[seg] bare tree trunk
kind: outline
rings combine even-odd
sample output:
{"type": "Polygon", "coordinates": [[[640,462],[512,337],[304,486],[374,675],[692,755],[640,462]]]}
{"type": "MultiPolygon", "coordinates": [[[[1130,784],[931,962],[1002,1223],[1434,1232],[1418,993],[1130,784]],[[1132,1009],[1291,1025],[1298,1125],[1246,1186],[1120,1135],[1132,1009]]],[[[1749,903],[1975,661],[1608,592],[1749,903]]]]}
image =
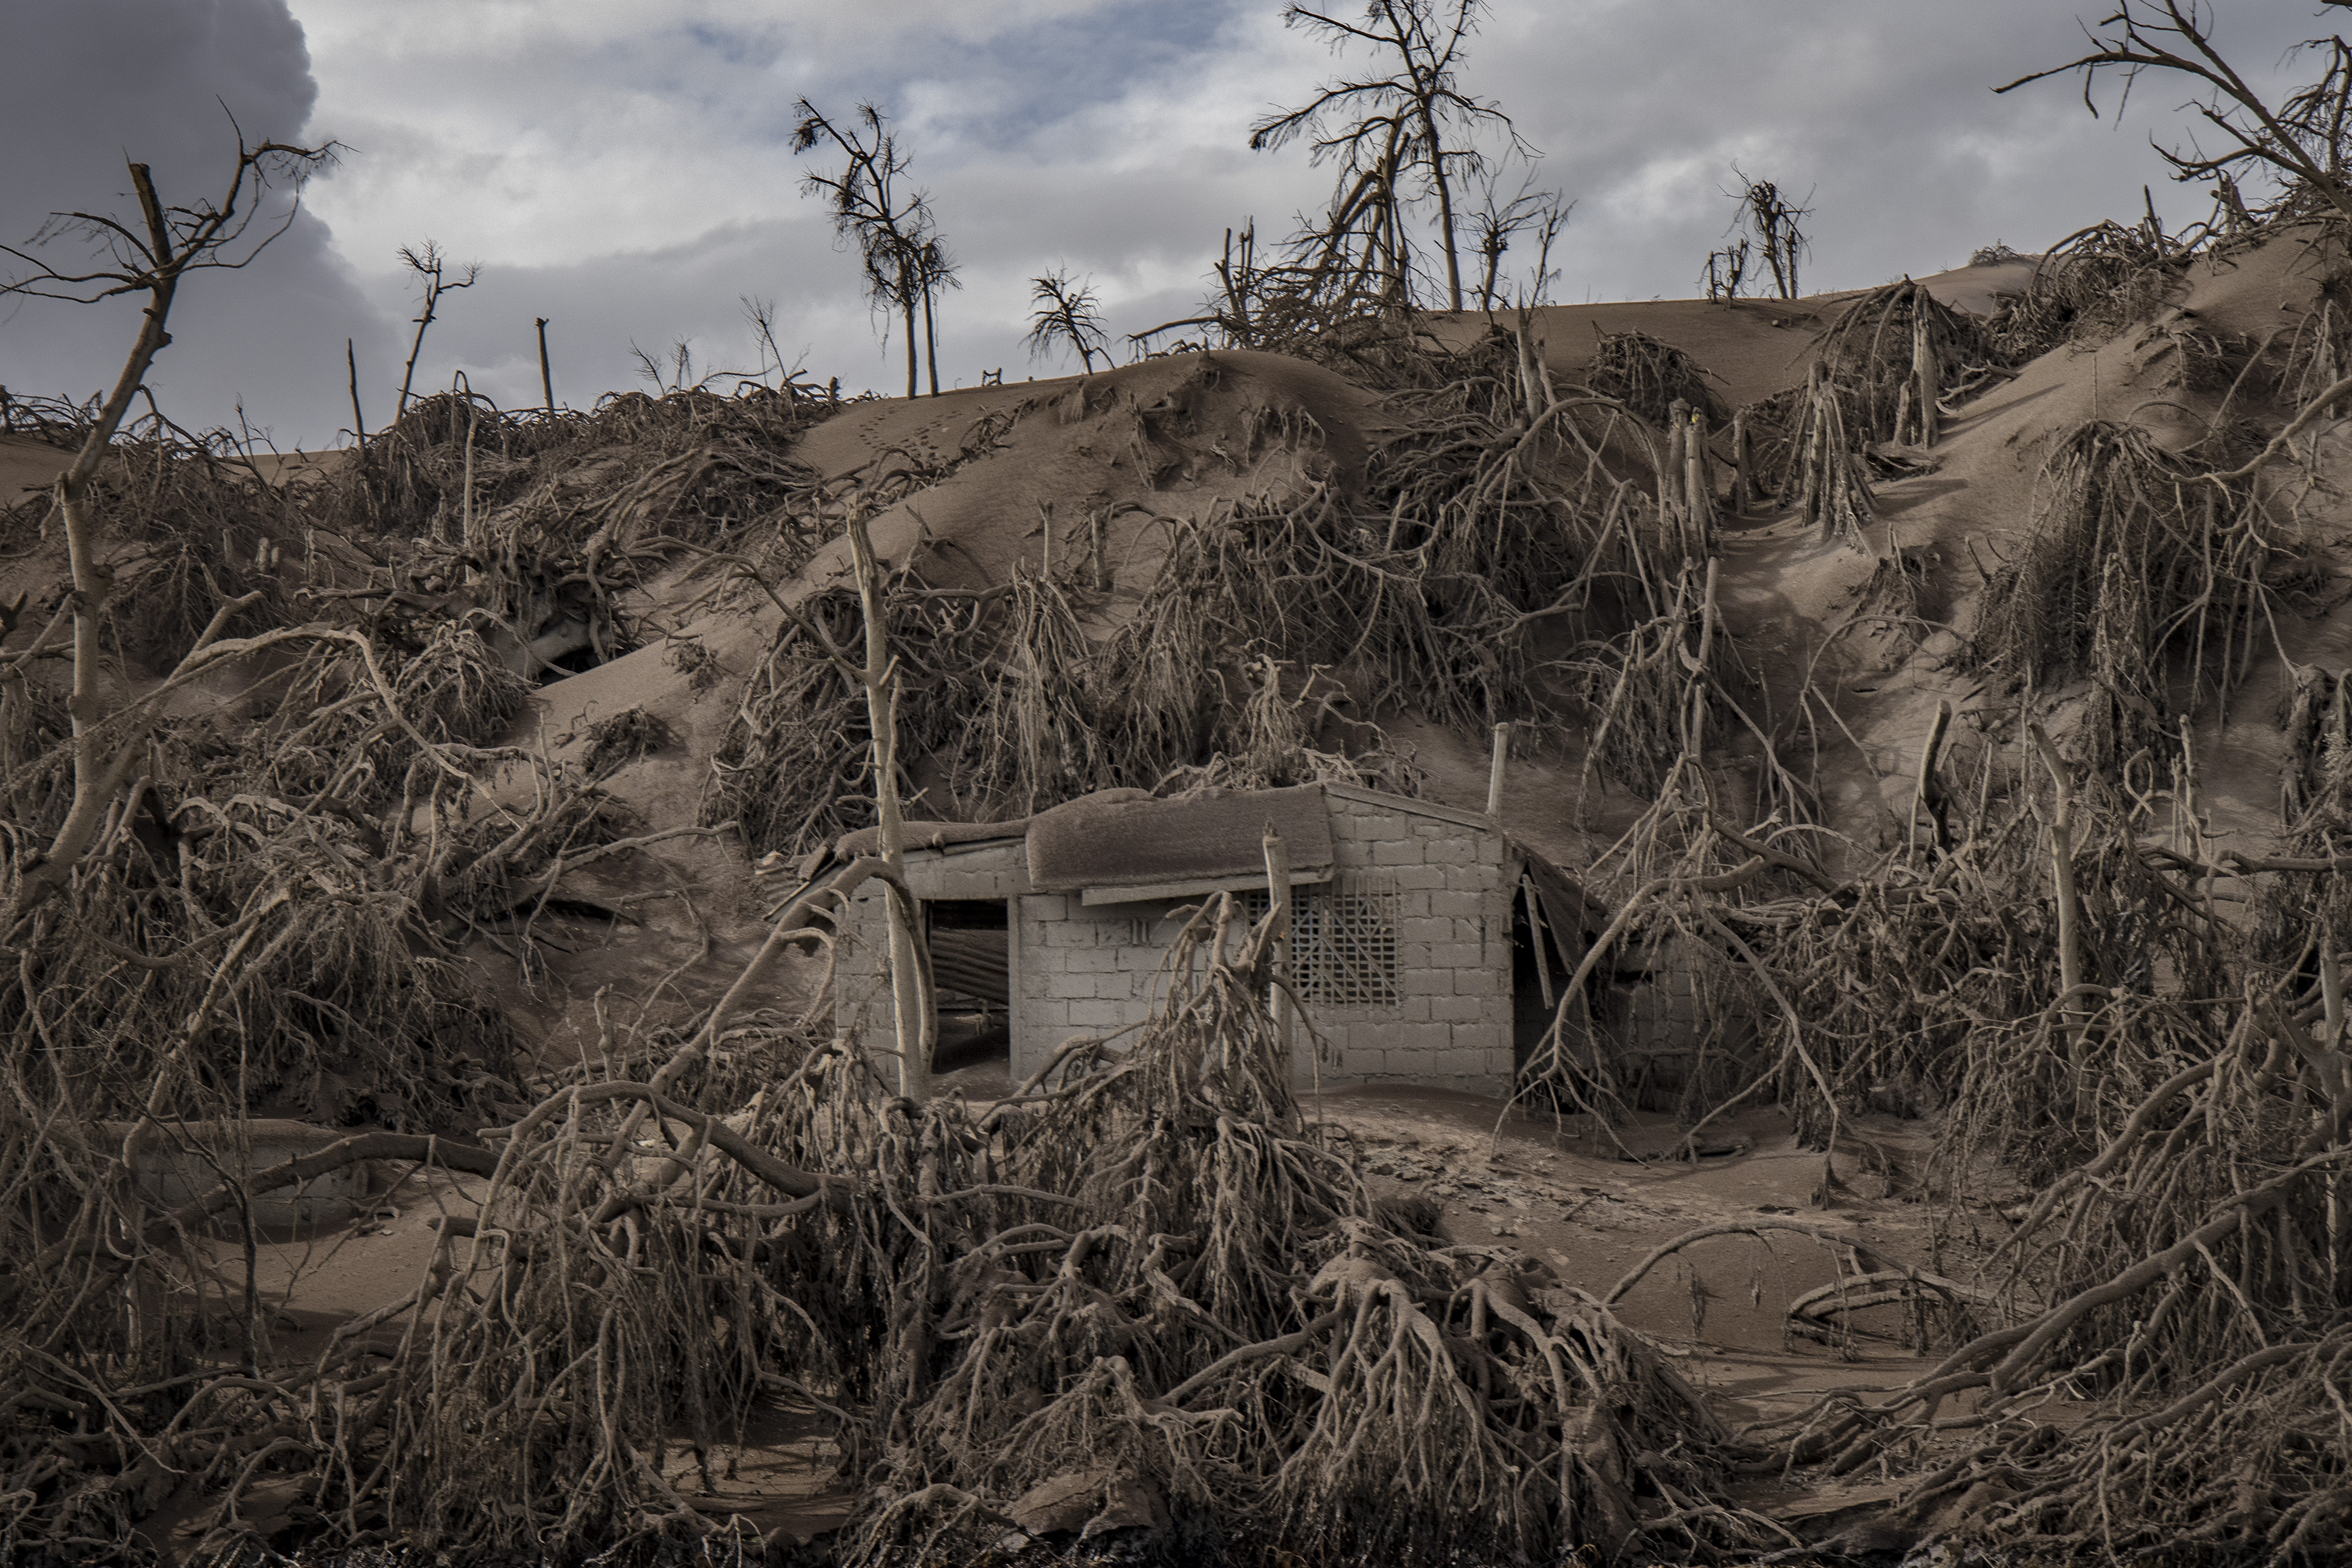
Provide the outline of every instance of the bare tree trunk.
{"type": "Polygon", "coordinates": [[[1934,355],[1927,306],[1928,295],[1924,288],[1914,286],[1914,371],[1920,445],[1932,448],[1937,438],[1937,401],[1939,394],[1937,367],[1934,355]]]}
{"type": "Polygon", "coordinates": [[[866,665],[863,679],[874,746],[875,787],[882,858],[887,873],[885,901],[888,920],[888,947],[900,1094],[919,1103],[926,1098],[937,1024],[913,901],[904,891],[904,831],[897,784],[897,737],[895,718],[898,671],[889,647],[880,571],[862,510],[853,509],[848,525],[866,626],[866,665]]]}
{"type": "Polygon", "coordinates": [[[413,338],[411,351],[404,370],[404,378],[396,403],[395,421],[404,414],[406,403],[410,400],[414,373],[424,339],[434,319],[437,307],[438,289],[428,283],[424,310],[416,322],[416,330],[413,338]]]}
{"type": "Polygon", "coordinates": [[[2061,984],[2060,1011],[2067,1041],[2069,1060],[2078,1077],[2084,1066],[2087,1019],[2077,989],[2084,985],[2082,912],[2072,859],[2072,789],[2062,760],[2040,724],[2028,724],[2028,738],[2053,781],[2054,799],[2049,838],[2059,925],[2061,984]]]}
{"type": "Polygon", "coordinates": [[[1685,444],[1686,514],[1693,548],[1701,555],[1710,554],[1713,505],[1712,484],[1708,470],[1704,414],[1695,410],[1686,417],[1685,444]]]}
{"type": "Polygon", "coordinates": [[[1440,230],[1446,266],[1450,310],[1459,312],[1464,305],[1450,189],[1443,165],[1444,152],[1431,102],[1425,96],[1419,104],[1428,145],[1427,158],[1440,209],[1440,230]]]}
{"type": "Polygon", "coordinates": [[[347,337],[347,367],[351,399],[354,420],[354,435],[360,442],[364,442],[366,434],[357,386],[355,351],[352,340],[347,337]]]}
{"type": "MultiPolygon", "coordinates": [[[[1286,846],[1270,821],[1265,825],[1262,843],[1267,877],[1269,912],[1276,936],[1271,953],[1274,975],[1286,981],[1290,977],[1292,880],[1286,846]]],[[[1277,1036],[1282,1047],[1286,1072],[1291,1069],[1292,1030],[1290,996],[1286,987],[1275,985],[1271,998],[1277,1036]]]]}
{"type": "Polygon", "coordinates": [[[1665,472],[1659,493],[1662,511],[1672,511],[1687,540],[1689,525],[1686,444],[1690,434],[1690,407],[1685,400],[1676,398],[1668,410],[1665,472]]]}
{"type": "Polygon", "coordinates": [[[155,267],[140,332],[115,386],[101,407],[73,462],[55,484],[53,509],[63,519],[72,582],[73,675],[68,705],[75,789],[67,817],[46,852],[24,871],[12,903],[10,926],[61,888],[103,823],[110,800],[121,783],[136,747],[126,744],[111,756],[100,725],[108,716],[100,684],[100,612],[110,591],[112,573],[95,559],[93,528],[87,506],[88,489],[110,451],[110,442],[157,353],[172,340],[165,328],[180,276],[172,236],[146,164],[131,163],[130,170],[154,250],[155,267]]]}
{"type": "Polygon", "coordinates": [[[907,397],[911,400],[919,396],[918,305],[914,277],[909,264],[902,261],[899,269],[899,296],[902,307],[906,337],[907,368],[907,397]]]}
{"type": "Polygon", "coordinates": [[[1731,435],[1734,475],[1730,506],[1735,515],[1744,515],[1754,505],[1754,492],[1750,482],[1751,455],[1744,411],[1735,411],[1731,435]]]}
{"type": "Polygon", "coordinates": [[[922,299],[929,394],[934,397],[940,395],[940,382],[937,363],[933,291],[930,280],[927,275],[923,282],[922,299]]]}

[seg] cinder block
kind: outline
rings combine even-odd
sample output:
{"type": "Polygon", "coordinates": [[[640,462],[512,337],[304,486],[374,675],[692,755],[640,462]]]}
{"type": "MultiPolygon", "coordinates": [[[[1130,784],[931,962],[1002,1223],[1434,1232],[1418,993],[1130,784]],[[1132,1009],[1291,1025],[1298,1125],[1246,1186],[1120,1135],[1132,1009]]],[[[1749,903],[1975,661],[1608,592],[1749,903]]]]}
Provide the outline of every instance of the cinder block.
{"type": "Polygon", "coordinates": [[[1104,1030],[1118,1028],[1129,1021],[1126,1009],[1116,1001],[1099,999],[1081,1000],[1069,1002],[1069,1023],[1073,1029],[1104,1030]]]}
{"type": "Polygon", "coordinates": [[[1400,941],[1437,945],[1452,944],[1462,940],[1452,918],[1403,918],[1398,922],[1397,934],[1400,941]]]}
{"type": "Polygon", "coordinates": [[[1021,899],[1020,915],[1026,920],[1042,923],[1064,921],[1068,917],[1070,900],[1064,894],[1029,894],[1021,899]]]}
{"type": "Polygon", "coordinates": [[[1386,1052],[1377,1049],[1359,1048],[1347,1051],[1339,1062],[1345,1071],[1355,1074],[1376,1074],[1385,1071],[1386,1052]]]}
{"type": "Polygon", "coordinates": [[[1482,919],[1486,913],[1486,896],[1478,892],[1449,890],[1426,894],[1429,913],[1433,915],[1453,918],[1482,919]]]}
{"type": "Polygon", "coordinates": [[[1509,1041],[1507,1032],[1490,1022],[1475,1021],[1454,1025],[1452,1045],[1455,1049],[1481,1051],[1507,1048],[1509,1041]]]}
{"type": "Polygon", "coordinates": [[[1442,994],[1450,995],[1454,993],[1454,977],[1451,971],[1432,967],[1424,964],[1406,967],[1401,952],[1398,977],[1398,989],[1402,997],[1426,997],[1442,994]]]}
{"type": "Polygon", "coordinates": [[[1067,969],[1072,972],[1101,975],[1114,973],[1119,968],[1120,950],[1108,947],[1094,947],[1070,950],[1065,960],[1067,969]]]}
{"type": "Polygon", "coordinates": [[[1444,889],[1449,885],[1449,873],[1446,868],[1423,864],[1398,866],[1392,870],[1392,883],[1400,892],[1417,891],[1425,892],[1444,889]]]}
{"type": "Polygon", "coordinates": [[[1028,998],[1043,998],[1048,995],[1052,975],[1041,967],[1024,967],[1020,976],[1021,994],[1028,998]]]}
{"type": "MultiPolygon", "coordinates": [[[[1423,848],[1425,861],[1429,863],[1452,866],[1474,864],[1477,858],[1477,846],[1468,841],[1465,835],[1429,841],[1423,848]]],[[[1467,834],[1465,830],[1457,830],[1457,833],[1467,834]]]]}
{"type": "Polygon", "coordinates": [[[1426,994],[1417,995],[1401,995],[1391,1012],[1392,1016],[1409,1022],[1429,1021],[1431,1018],[1432,998],[1426,994]]]}
{"type": "Polygon", "coordinates": [[[1483,1009],[1480,998],[1448,995],[1427,998],[1431,1019],[1453,1023],[1476,1022],[1481,1019],[1483,1009]]]}
{"type": "Polygon", "coordinates": [[[1506,845],[1500,835],[1482,833],[1475,839],[1476,859],[1480,864],[1499,868],[1505,863],[1506,845]]]}
{"type": "Polygon", "coordinates": [[[1377,841],[1372,846],[1372,864],[1376,867],[1403,867],[1423,864],[1429,851],[1439,846],[1425,845],[1414,839],[1377,841]]]}
{"type": "MultiPolygon", "coordinates": [[[[1433,944],[1429,961],[1433,967],[1451,969],[1476,967],[1484,963],[1482,945],[1475,940],[1433,944]]],[[[1446,989],[1452,990],[1450,982],[1446,989]]]]}
{"type": "Polygon", "coordinates": [[[1395,895],[1395,915],[1400,920],[1430,917],[1433,912],[1432,902],[1438,894],[1424,891],[1400,891],[1395,895]]]}
{"type": "Polygon", "coordinates": [[[1094,975],[1056,971],[1050,975],[1047,996],[1066,999],[1092,998],[1097,996],[1097,978],[1094,975]]]}
{"type": "Polygon", "coordinates": [[[1495,869],[1472,863],[1444,866],[1444,886],[1447,890],[1486,893],[1497,888],[1499,880],[1495,869]]]}

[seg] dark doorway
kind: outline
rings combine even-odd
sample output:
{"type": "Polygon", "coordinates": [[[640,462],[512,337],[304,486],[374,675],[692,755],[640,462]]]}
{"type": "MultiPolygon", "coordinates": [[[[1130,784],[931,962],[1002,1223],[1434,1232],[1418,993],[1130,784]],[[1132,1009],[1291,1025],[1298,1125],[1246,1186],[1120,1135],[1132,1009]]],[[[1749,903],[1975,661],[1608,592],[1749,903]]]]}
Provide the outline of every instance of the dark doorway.
{"type": "Polygon", "coordinates": [[[940,1035],[933,1068],[940,1075],[963,1075],[967,1070],[994,1068],[1001,1072],[1009,1062],[1011,988],[1009,905],[1004,900],[931,900],[924,904],[926,936],[939,998],[940,1035]]]}

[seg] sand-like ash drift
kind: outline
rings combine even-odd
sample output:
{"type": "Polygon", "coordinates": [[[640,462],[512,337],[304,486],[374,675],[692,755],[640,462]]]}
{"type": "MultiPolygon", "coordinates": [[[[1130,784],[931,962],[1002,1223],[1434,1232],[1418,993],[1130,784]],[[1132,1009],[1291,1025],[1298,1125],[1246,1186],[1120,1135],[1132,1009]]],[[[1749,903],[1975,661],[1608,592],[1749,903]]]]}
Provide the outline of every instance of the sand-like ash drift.
{"type": "MultiPolygon", "coordinates": [[[[1082,383],[1074,399],[1152,497],[1205,462],[1321,457],[1204,513],[1155,515],[1150,576],[1105,583],[1107,506],[992,577],[957,539],[922,538],[850,587],[802,572],[845,530],[978,473],[1043,410],[1000,399],[947,450],[886,449],[843,478],[793,456],[830,400],[685,392],[551,420],[436,398],[308,486],[152,424],[85,476],[147,570],[33,607],[4,669],[13,1026],[0,1155],[8,1272],[0,1275],[0,1506],[10,1547],[130,1562],[168,1498],[205,1549],[416,1542],[457,1560],[757,1546],[728,1521],[726,1455],[780,1402],[826,1414],[859,1501],[835,1554],[856,1563],[1059,1552],[1068,1534],[1265,1562],[1723,1558],[1794,1544],[1734,1483],[1764,1473],[1886,1477],[1885,1530],[2091,1561],[2178,1545],[2284,1563],[2340,1552],[2352,1507],[2343,1405],[2352,1311],[2341,881],[2350,687],[2311,652],[2342,347],[2328,300],[2270,342],[2148,308],[2325,235],[2255,224],[2192,238],[2105,228],[2068,246],[2003,314],[1969,319],[1907,281],[1850,300],[1780,395],[1724,413],[1702,363],[1650,333],[1613,334],[1581,384],[1554,375],[1528,316],[1446,352],[1382,313],[1281,340],[1386,394],[1358,465],[1303,411],[1264,402],[1217,425],[1218,353],[1144,368],[1178,387],[1159,405],[1082,383]],[[1753,1105],[1780,1105],[1821,1160],[1816,1202],[1890,1174],[1949,1220],[1928,1268],[1878,1256],[1793,1312],[1816,1330],[1896,1312],[1930,1359],[1916,1377],[1738,1432],[1609,1310],[1516,1252],[1449,1240],[1417,1204],[1382,1197],[1289,1087],[1311,1032],[1276,1021],[1275,925],[1202,905],[1170,954],[1159,1016],[1134,1039],[1075,1041],[1044,1074],[987,1107],[907,1099],[887,1025],[835,1034],[762,1002],[783,949],[828,947],[833,910],[887,855],[818,863],[734,991],[569,1066],[529,1061],[474,956],[489,938],[524,953],[573,869],[650,854],[666,835],[740,833],[747,852],[815,850],[875,820],[881,783],[973,820],[1027,813],[1101,787],[1419,779],[1374,721],[1516,721],[1582,782],[1567,813],[1607,821],[1579,866],[1601,915],[1522,1079],[1522,1099],[1629,1153],[1639,1044],[1603,977],[1670,954],[1704,1023],[1680,1105],[1682,1158],[1753,1105]],[[700,823],[629,821],[625,770],[676,736],[642,709],[605,716],[571,753],[513,741],[528,687],[648,635],[661,572],[690,563],[766,627],[734,701],[700,823]],[[252,1198],[359,1159],[421,1162],[471,1184],[414,1290],[352,1320],[289,1370],[252,1276],[252,1198]],[[2101,404],[2046,433],[2033,505],[1971,588],[1920,564],[1900,486],[1968,453],[1979,399],[2137,333],[2171,429],[2101,404]],[[1869,662],[1769,658],[1739,572],[1780,529],[1856,587],[1855,626],[1898,625],[1895,674],[1958,673],[1922,726],[1891,831],[1838,792],[1858,747],[1823,688],[1869,662]],[[208,1120],[283,1109],[383,1125],[268,1173],[219,1155],[223,1186],[170,1208],[131,1179],[132,1157],[208,1120]],[[2284,832],[2216,828],[2217,756],[2259,723],[2255,671],[2283,675],[2284,832]],[[48,616],[85,620],[114,712],[65,705],[48,616]],[[1853,1125],[1866,1105],[1934,1116],[1934,1157],[1909,1170],[1853,1125]],[[70,864],[43,859],[86,800],[93,734],[130,758],[70,864]],[[871,603],[896,664],[894,729],[860,679],[871,603]]],[[[1611,1295],[1717,1232],[1667,1240],[1611,1295]]],[[[50,525],[39,507],[13,515],[19,549],[50,525]]]]}

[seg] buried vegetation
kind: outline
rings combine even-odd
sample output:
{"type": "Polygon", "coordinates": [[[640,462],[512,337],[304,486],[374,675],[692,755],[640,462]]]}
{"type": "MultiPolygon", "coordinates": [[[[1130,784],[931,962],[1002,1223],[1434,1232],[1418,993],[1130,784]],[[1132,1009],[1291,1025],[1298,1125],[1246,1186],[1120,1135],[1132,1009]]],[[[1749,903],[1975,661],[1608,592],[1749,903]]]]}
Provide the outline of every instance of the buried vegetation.
{"type": "Polygon", "coordinates": [[[507,414],[462,392],[417,399],[335,468],[304,479],[113,402],[43,426],[79,452],[58,495],[9,514],[11,549],[52,559],[1,646],[0,1551],[49,1563],[403,1546],[457,1563],[703,1555],[867,1563],[1049,1561],[1075,1551],[1261,1563],[1744,1561],[1821,1543],[1778,1489],[1869,1490],[1872,1535],[2056,1560],[2330,1561],[2352,1538],[2352,1100],[2343,975],[2352,685],[2297,637],[2324,624],[2339,353],[2331,301],[2266,347],[2150,313],[2213,246],[2251,267],[2260,220],[2194,240],[2117,228],[2079,238],[1991,318],[1956,312],[1908,280],[1848,300],[1777,395],[1731,410],[1685,350],[1622,331],[1574,383],[1539,357],[1531,314],[1444,351],[1392,300],[1318,319],[1334,275],[1235,287],[1227,336],[1341,370],[1369,393],[1360,462],[1297,399],[1244,402],[1222,349],[1142,369],[1177,390],[1145,406],[1112,370],[1044,409],[1001,395],[943,458],[894,446],[827,478],[794,453],[838,402],[787,387],[612,398],[592,414],[507,414]],[[1289,901],[1188,893],[1140,1029],[1068,1040],[1033,1079],[981,1099],[923,1092],[939,984],[915,918],[898,921],[889,1016],[831,1029],[846,901],[873,880],[905,894],[899,800],[938,821],[1003,822],[1108,788],[1171,795],[1328,779],[1433,792],[1437,767],[1391,738],[1409,722],[1486,739],[1507,722],[1549,771],[1591,922],[1525,977],[1540,1002],[1517,1096],[1598,1154],[1696,1169],[1758,1106],[1784,1112],[1819,1210],[1872,1183],[1929,1218],[1924,1263],[1822,1211],[1675,1227],[1603,1287],[1580,1288],[1501,1223],[1473,1239],[1297,1086],[1330,1065],[1285,968],[1289,901]],[[597,908],[579,870],[674,877],[658,847],[690,839],[804,873],[760,909],[733,984],[625,1030],[602,993],[593,1051],[536,1055],[502,977],[544,975],[549,912],[597,908]],[[2031,507],[1929,624],[1897,486],[1964,455],[1977,400],[2102,333],[2136,332],[2187,432],[2170,440],[2108,408],[2042,434],[2031,507]],[[1785,1303],[1790,1333],[1838,1355],[1891,1321],[1912,1360],[1785,1409],[1741,1412],[1625,1308],[1719,1238],[1786,1235],[1833,1248],[1835,1279],[1785,1303]],[[381,1301],[287,1350],[257,1270],[266,1199],[372,1162],[436,1196],[429,1256],[381,1301]],[[993,573],[943,528],[878,561],[872,520],[936,500],[1051,419],[1099,446],[1131,499],[1093,498],[993,573]],[[823,1428],[847,1522],[814,1547],[748,1526],[739,1468],[783,1414],[823,1428]],[[698,729],[657,696],[599,708],[574,749],[517,740],[535,694],[672,632],[656,667],[721,716],[698,729]],[[1790,656],[1740,570],[1769,548],[1852,576],[1853,616],[1790,656]],[[1663,1144],[1622,988],[1646,965],[1671,968],[1695,1025],[1663,1144]],[[2280,773],[2280,828],[2217,827],[2217,754],[2257,731],[2280,773]],[[1852,805],[1864,695],[1949,675],[1896,747],[1871,733],[1878,813],[1852,805]],[[688,756],[709,771],[697,821],[644,821],[630,778],[688,756]],[[1866,621],[1903,623],[1894,664],[1837,664],[1825,643],[1866,621]],[[350,1133],[263,1169],[261,1124],[287,1116],[350,1133]],[[1139,511],[1154,545],[1140,570],[1102,541],[1139,511]],[[200,1174],[171,1193],[138,1175],[169,1155],[200,1174]],[[855,577],[802,571],[845,536],[855,577]],[[697,640],[750,624],[738,664],[697,640]]]}

